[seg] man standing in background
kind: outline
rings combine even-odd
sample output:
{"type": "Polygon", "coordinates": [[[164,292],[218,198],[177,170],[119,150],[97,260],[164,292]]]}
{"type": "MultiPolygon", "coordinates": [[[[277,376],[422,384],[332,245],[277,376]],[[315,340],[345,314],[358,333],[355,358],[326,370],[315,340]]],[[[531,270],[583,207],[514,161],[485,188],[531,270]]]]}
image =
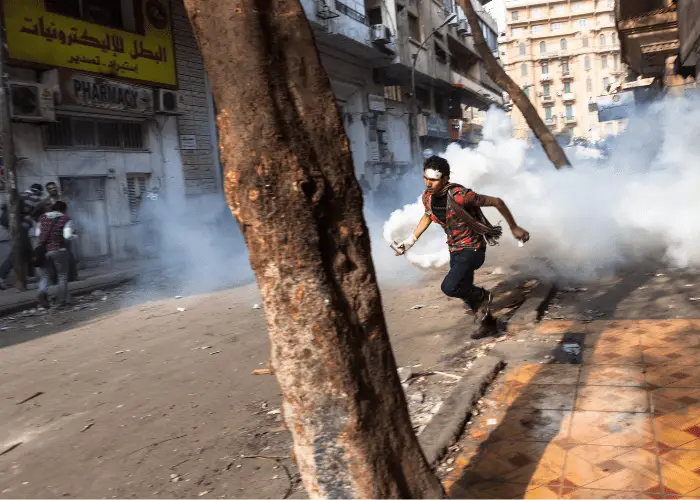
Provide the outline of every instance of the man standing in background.
{"type": "Polygon", "coordinates": [[[44,214],[40,217],[38,229],[39,243],[45,245],[46,251],[46,259],[40,272],[41,276],[37,299],[40,305],[48,309],[50,305],[48,290],[49,278],[48,270],[53,266],[56,270],[58,278],[57,282],[58,286],[56,298],[59,307],[67,305],[69,300],[68,289],[68,277],[70,265],[70,256],[65,244],[75,237],[71,219],[67,214],[67,204],[62,201],[58,201],[53,204],[51,211],[44,214]]]}
{"type": "MultiPolygon", "coordinates": [[[[42,215],[51,211],[54,204],[58,201],[65,201],[60,192],[58,184],[55,182],[49,182],[44,186],[46,187],[47,195],[37,207],[34,215],[37,220],[42,215]]],[[[75,256],[75,253],[72,248],[72,243],[69,239],[66,243],[66,249],[68,253],[70,261],[68,278],[69,282],[77,281],[78,277],[77,260],[75,256]]],[[[55,284],[57,281],[57,272],[55,268],[48,269],[51,278],[51,282],[55,284]]]]}

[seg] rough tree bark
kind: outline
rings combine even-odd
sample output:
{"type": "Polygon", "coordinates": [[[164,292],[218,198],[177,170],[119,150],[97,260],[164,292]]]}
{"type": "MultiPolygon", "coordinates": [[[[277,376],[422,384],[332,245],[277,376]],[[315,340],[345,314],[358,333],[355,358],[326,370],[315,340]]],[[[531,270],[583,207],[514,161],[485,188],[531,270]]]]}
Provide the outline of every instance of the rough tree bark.
{"type": "Polygon", "coordinates": [[[317,52],[313,36],[299,0],[184,0],[211,80],[219,112],[217,119],[227,201],[242,229],[263,300],[271,344],[272,365],[282,390],[284,420],[294,439],[294,451],[304,484],[312,497],[355,498],[442,497],[442,487],[427,464],[413,431],[389,340],[370,253],[370,242],[362,211],[362,194],[354,174],[352,158],[330,83],[317,52]]]}
{"type": "Polygon", "coordinates": [[[519,85],[511,79],[492,53],[485,39],[479,23],[479,19],[471,0],[458,0],[463,8],[473,35],[475,48],[485,64],[488,75],[502,88],[507,92],[524,117],[528,125],[542,145],[547,156],[557,169],[570,165],[568,158],[550,130],[544,123],[529,99],[519,85]]]}

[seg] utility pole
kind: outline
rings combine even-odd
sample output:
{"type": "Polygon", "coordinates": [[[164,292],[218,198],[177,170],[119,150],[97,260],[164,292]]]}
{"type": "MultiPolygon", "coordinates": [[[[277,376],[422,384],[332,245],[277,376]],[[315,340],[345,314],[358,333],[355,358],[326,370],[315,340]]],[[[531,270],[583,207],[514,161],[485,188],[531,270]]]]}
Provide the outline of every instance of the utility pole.
{"type": "Polygon", "coordinates": [[[20,202],[16,173],[16,158],[12,133],[12,126],[10,110],[11,104],[11,97],[6,64],[7,56],[7,48],[5,42],[5,28],[3,24],[0,28],[0,133],[2,137],[3,161],[6,189],[9,195],[8,206],[9,229],[11,241],[11,251],[14,257],[15,288],[19,291],[26,291],[27,271],[26,253],[22,245],[23,240],[21,232],[24,230],[22,226],[20,202]]]}

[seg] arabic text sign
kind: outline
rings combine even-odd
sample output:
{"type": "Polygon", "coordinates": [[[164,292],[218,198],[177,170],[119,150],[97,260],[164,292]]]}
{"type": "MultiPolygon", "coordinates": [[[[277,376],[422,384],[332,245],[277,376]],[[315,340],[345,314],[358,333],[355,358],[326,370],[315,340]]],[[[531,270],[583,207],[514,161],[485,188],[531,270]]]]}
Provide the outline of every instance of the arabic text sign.
{"type": "Polygon", "coordinates": [[[626,119],[632,113],[635,107],[635,97],[633,91],[624,91],[611,95],[599,96],[597,100],[598,116],[599,122],[603,122],[626,119]]]}
{"type": "Polygon", "coordinates": [[[73,73],[61,81],[62,99],[61,104],[81,106],[142,114],[154,114],[154,96],[151,88],[127,84],[119,81],[105,79],[97,76],[78,73],[73,73]]]}
{"type": "Polygon", "coordinates": [[[149,6],[161,11],[157,19],[151,21],[149,15],[144,18],[145,35],[105,27],[45,11],[42,0],[3,0],[7,41],[10,59],[68,68],[172,86],[176,85],[176,72],[167,0],[144,0],[149,6]],[[162,24],[163,13],[167,14],[167,24],[162,24]],[[160,24],[162,29],[154,27],[153,22],[160,24]]]}

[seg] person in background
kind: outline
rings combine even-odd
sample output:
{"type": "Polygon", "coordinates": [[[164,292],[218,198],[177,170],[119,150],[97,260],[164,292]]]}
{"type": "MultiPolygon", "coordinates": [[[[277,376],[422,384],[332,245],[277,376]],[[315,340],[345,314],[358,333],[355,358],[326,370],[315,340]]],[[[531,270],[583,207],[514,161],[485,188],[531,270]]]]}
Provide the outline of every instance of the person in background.
{"type": "Polygon", "coordinates": [[[49,269],[51,265],[55,266],[58,278],[56,298],[59,308],[67,305],[69,300],[68,287],[68,277],[70,266],[70,256],[65,244],[75,237],[71,218],[67,214],[67,206],[65,202],[59,200],[53,204],[51,211],[44,214],[40,217],[37,233],[40,242],[46,246],[46,262],[40,271],[41,277],[39,285],[39,292],[37,299],[41,306],[48,309],[50,305],[49,296],[49,269]]]}
{"type": "MultiPolygon", "coordinates": [[[[52,181],[45,185],[47,195],[36,208],[34,215],[37,219],[42,215],[51,211],[54,203],[58,201],[65,201],[60,192],[58,184],[52,181]]],[[[69,253],[70,261],[69,282],[73,282],[78,280],[78,271],[77,260],[74,252],[71,246],[71,241],[66,241],[66,248],[69,253]]],[[[49,271],[52,285],[57,283],[57,272],[55,268],[51,268],[49,271]]]]}
{"type": "MultiPolygon", "coordinates": [[[[36,210],[42,199],[43,187],[39,184],[32,184],[31,188],[20,194],[21,225],[20,238],[20,251],[24,254],[27,265],[27,277],[34,277],[35,272],[32,263],[32,246],[29,233],[37,219],[36,210]]],[[[0,289],[7,289],[6,280],[13,268],[14,264],[14,253],[12,247],[0,267],[0,289]]],[[[3,204],[3,215],[8,214],[0,223],[5,229],[9,231],[9,214],[7,205],[3,204]]]]}

